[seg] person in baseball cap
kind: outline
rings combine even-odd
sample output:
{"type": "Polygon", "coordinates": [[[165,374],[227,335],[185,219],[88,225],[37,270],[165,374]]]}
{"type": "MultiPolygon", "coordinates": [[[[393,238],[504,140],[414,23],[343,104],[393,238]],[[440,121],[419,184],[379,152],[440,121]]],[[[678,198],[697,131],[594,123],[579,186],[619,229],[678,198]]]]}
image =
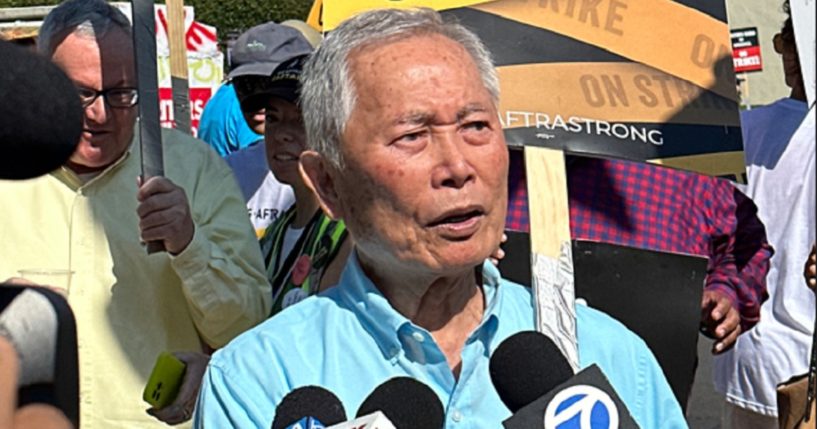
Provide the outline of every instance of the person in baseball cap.
{"type": "Polygon", "coordinates": [[[268,279],[273,287],[273,315],[295,303],[336,283],[342,270],[351,247],[351,241],[346,239],[345,225],[342,221],[330,219],[321,209],[317,197],[303,180],[299,170],[299,160],[301,153],[307,149],[304,125],[299,105],[300,89],[299,79],[308,56],[304,55],[293,58],[280,64],[266,81],[263,88],[250,101],[266,108],[265,138],[266,157],[270,169],[277,179],[293,188],[295,197],[295,204],[268,227],[260,240],[261,248],[266,262],[268,279]],[[299,243],[288,247],[288,243],[299,243]]]}
{"type": "Polygon", "coordinates": [[[269,78],[275,69],[284,61],[311,53],[314,48],[302,31],[290,25],[268,22],[251,28],[239,36],[234,45],[231,54],[231,63],[232,69],[228,76],[235,86],[242,112],[249,126],[260,135],[264,133],[264,116],[263,107],[257,101],[257,95],[265,92],[269,83],[269,78]]]}

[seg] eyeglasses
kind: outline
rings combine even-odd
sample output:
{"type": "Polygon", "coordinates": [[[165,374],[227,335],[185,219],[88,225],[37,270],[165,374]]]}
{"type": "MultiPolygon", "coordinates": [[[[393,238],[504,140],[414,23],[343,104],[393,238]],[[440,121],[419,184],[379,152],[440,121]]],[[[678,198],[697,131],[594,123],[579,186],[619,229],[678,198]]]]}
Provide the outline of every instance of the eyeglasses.
{"type": "Polygon", "coordinates": [[[82,107],[86,108],[95,102],[98,97],[102,96],[109,106],[116,108],[130,108],[137,104],[138,100],[138,91],[134,88],[111,88],[100,91],[87,88],[78,87],[77,89],[82,107]]]}

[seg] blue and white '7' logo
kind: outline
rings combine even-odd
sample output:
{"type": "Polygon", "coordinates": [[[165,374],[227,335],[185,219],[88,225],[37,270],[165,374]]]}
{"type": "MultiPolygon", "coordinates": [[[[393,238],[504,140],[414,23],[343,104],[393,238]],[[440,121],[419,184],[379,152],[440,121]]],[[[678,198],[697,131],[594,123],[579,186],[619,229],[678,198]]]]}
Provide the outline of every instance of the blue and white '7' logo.
{"type": "Polygon", "coordinates": [[[548,405],[545,411],[544,422],[544,429],[617,429],[619,425],[619,417],[617,408],[608,394],[594,386],[586,385],[574,385],[558,393],[548,405]]]}

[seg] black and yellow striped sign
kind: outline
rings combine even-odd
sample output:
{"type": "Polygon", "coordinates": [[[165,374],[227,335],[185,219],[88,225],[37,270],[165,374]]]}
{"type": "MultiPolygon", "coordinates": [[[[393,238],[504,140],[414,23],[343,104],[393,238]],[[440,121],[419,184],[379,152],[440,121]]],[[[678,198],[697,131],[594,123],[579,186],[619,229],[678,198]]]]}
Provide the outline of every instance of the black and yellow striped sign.
{"type": "Polygon", "coordinates": [[[500,74],[501,88],[500,115],[509,144],[554,147],[573,153],[648,161],[712,175],[742,176],[744,171],[735,78],[732,66],[725,6],[721,0],[395,0],[323,0],[323,29],[333,29],[340,21],[361,11],[378,7],[431,7],[460,22],[477,33],[492,53],[500,74]]]}

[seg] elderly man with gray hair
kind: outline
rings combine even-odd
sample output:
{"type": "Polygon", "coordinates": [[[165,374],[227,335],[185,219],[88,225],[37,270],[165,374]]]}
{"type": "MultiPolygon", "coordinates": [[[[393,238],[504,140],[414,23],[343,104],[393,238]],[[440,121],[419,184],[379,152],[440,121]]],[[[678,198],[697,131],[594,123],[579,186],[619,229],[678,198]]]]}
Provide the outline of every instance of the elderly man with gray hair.
{"type": "MultiPolygon", "coordinates": [[[[63,270],[72,276],[61,287],[75,314],[79,344],[80,398],[80,420],[83,428],[126,428],[165,427],[146,414],[142,391],[159,352],[201,349],[202,342],[213,348],[222,347],[235,336],[266,318],[270,309],[271,292],[264,273],[262,260],[240,193],[229,168],[211,148],[176,130],[162,130],[167,177],[155,177],[137,183],[140,173],[140,152],[133,149],[138,100],[130,22],[119,10],[101,0],[67,0],[48,14],[40,31],[40,51],[59,66],[76,87],[83,110],[82,134],[76,150],[64,166],[42,177],[22,182],[0,182],[0,236],[4,243],[13,243],[13,250],[6,251],[0,259],[0,279],[15,276],[19,270],[34,268],[63,270]],[[160,241],[168,252],[147,255],[143,242],[160,241]]],[[[194,403],[172,405],[176,413],[189,416],[194,403]]],[[[46,106],[50,100],[37,100],[46,106]]]]}
{"type": "MultiPolygon", "coordinates": [[[[195,427],[269,428],[277,406],[290,390],[316,384],[335,393],[347,410],[356,410],[375,387],[392,377],[409,376],[429,386],[444,404],[445,427],[496,428],[511,414],[492,385],[488,368],[489,358],[503,340],[518,332],[535,330],[531,290],[504,280],[487,258],[500,242],[506,213],[508,154],[497,112],[498,78],[487,51],[475,35],[458,24],[445,23],[434,10],[370,10],[346,21],[332,32],[306,65],[302,81],[301,101],[310,149],[301,155],[301,170],[328,215],[345,221],[355,247],[337,286],[292,306],[240,337],[212,356],[197,405],[195,427]]],[[[584,306],[577,306],[580,366],[596,364],[604,371],[639,425],[644,428],[686,428],[680,408],[652,354],[640,339],[610,317],[584,306]]]]}

